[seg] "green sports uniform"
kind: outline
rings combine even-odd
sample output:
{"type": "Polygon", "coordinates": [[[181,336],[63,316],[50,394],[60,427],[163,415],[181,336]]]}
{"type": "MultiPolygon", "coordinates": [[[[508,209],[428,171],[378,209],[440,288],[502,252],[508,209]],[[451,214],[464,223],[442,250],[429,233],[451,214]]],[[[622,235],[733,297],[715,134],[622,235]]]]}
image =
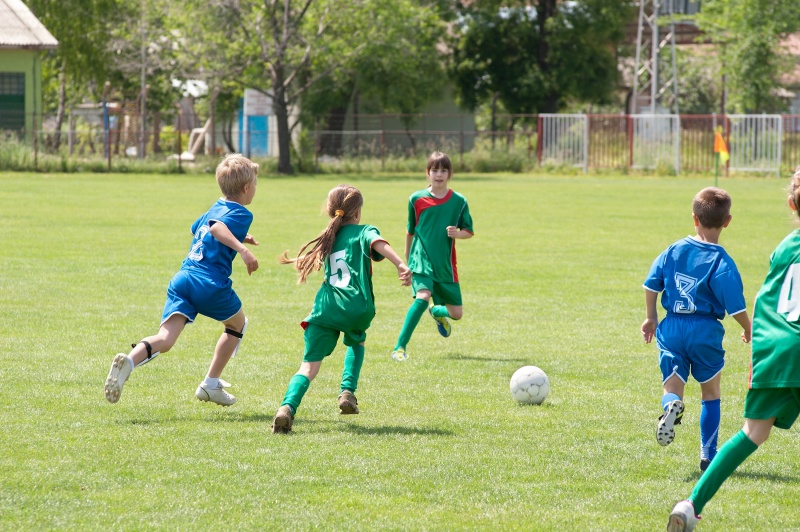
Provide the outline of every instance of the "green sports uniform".
{"type": "Polygon", "coordinates": [[[769,272],[756,298],[752,331],[752,351],[750,387],[745,403],[745,417],[752,419],[765,419],[776,417],[775,427],[787,429],[792,425],[800,412],[800,230],[796,230],[787,236],[771,255],[769,272]]]}
{"type": "Polygon", "coordinates": [[[375,315],[375,307],[372,280],[372,260],[379,261],[385,258],[371,249],[376,242],[384,241],[376,227],[369,225],[351,225],[342,225],[338,232],[330,254],[326,259],[324,267],[325,279],[317,293],[311,312],[305,319],[302,324],[306,332],[306,353],[303,360],[310,361],[319,361],[330,354],[335,346],[339,332],[344,332],[344,344],[350,346],[366,341],[366,331],[375,315]],[[330,341],[331,332],[335,334],[332,345],[330,341]],[[327,333],[322,333],[319,328],[328,329],[327,333]],[[317,327],[308,328],[309,324],[317,327]]]}
{"type": "Polygon", "coordinates": [[[455,240],[447,236],[446,228],[451,225],[474,234],[473,223],[465,197],[450,189],[443,198],[435,198],[427,188],[411,194],[409,201],[407,231],[413,238],[409,252],[409,267],[413,274],[412,288],[415,294],[419,289],[426,288],[434,292],[434,300],[457,305],[461,305],[456,255],[455,240]]]}

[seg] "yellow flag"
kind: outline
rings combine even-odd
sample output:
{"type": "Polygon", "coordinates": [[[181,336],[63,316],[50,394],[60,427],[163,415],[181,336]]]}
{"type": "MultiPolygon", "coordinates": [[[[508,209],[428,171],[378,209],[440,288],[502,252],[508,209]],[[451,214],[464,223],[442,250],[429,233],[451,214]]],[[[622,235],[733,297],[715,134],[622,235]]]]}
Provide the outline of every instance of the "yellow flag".
{"type": "Polygon", "coordinates": [[[720,160],[723,165],[730,159],[730,156],[724,140],[720,131],[719,130],[715,132],[714,149],[714,153],[719,153],[720,160]]]}

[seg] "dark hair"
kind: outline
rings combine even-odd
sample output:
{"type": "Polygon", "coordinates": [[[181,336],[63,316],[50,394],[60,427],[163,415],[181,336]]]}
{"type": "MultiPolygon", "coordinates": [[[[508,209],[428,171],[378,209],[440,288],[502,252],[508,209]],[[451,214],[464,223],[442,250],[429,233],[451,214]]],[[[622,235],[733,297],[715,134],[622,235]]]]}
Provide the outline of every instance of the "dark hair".
{"type": "Polygon", "coordinates": [[[730,196],[725,190],[714,187],[708,187],[698,192],[694,198],[692,208],[699,221],[702,226],[710,229],[723,227],[729,216],[732,201],[730,196]]]}
{"type": "Polygon", "coordinates": [[[359,211],[363,204],[363,197],[359,190],[350,185],[342,184],[332,189],[328,194],[327,200],[322,209],[331,219],[327,226],[318,237],[310,241],[300,248],[296,258],[289,258],[288,250],[278,257],[281,264],[293,264],[298,273],[298,284],[304,283],[311,272],[321,270],[325,259],[330,253],[338,231],[342,225],[355,220],[359,211]]]}
{"type": "Polygon", "coordinates": [[[430,172],[431,169],[442,169],[447,170],[451,177],[453,172],[451,161],[447,155],[439,151],[434,151],[428,159],[426,167],[426,173],[430,172]]]}
{"type": "Polygon", "coordinates": [[[790,181],[789,190],[789,198],[793,203],[795,207],[795,211],[799,217],[800,215],[800,167],[798,167],[795,172],[790,181]]]}

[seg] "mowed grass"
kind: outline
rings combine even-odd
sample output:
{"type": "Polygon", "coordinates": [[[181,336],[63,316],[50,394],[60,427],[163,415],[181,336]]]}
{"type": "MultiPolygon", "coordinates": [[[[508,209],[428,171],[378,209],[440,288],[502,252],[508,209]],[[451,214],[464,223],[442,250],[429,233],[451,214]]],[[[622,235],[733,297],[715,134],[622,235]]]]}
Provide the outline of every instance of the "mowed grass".
{"type": "MultiPolygon", "coordinates": [[[[203,316],[186,329],[174,349],[134,372],[117,404],[106,403],[101,389],[113,356],[158,329],[167,284],[188,251],[191,223],[220,195],[212,176],[2,174],[0,221],[0,448],[0,529],[9,530],[245,530],[662,530],[674,502],[688,495],[699,474],[699,386],[687,386],[687,410],[674,443],[662,449],[653,437],[661,393],[655,346],[644,344],[638,331],[645,314],[642,283],[654,257],[672,242],[692,232],[691,198],[714,179],[604,176],[456,175],[451,185],[469,199],[477,236],[457,245],[466,314],[448,340],[438,336],[433,321],[424,316],[409,346],[410,359],[401,365],[388,358],[411,299],[388,262],[374,264],[378,313],[369,332],[359,391],[360,416],[339,416],[336,404],[344,347],[327,359],[301,405],[291,435],[271,435],[270,423],[304,351],[300,323],[310,308],[321,274],[297,287],[294,270],[275,261],[282,250],[294,252],[328,223],[319,210],[331,186],[346,181],[364,192],[363,222],[373,224],[403,253],[407,196],[425,184],[423,175],[261,178],[252,208],[260,269],[250,277],[238,258],[232,278],[250,321],[241,349],[224,374],[239,402],[228,409],[195,400],[193,391],[206,373],[221,326],[203,316]],[[507,381],[522,365],[538,365],[551,377],[551,394],[542,406],[520,406],[511,399],[507,381]]],[[[800,528],[800,442],[795,429],[778,432],[724,486],[704,512],[703,530],[775,530],[800,528]]],[[[731,177],[720,182],[733,195],[733,221],[721,238],[742,272],[749,307],[767,271],[769,254],[795,224],[785,204],[784,179],[731,177]]],[[[720,443],[740,429],[749,357],[736,322],[728,318],[720,443]]]]}

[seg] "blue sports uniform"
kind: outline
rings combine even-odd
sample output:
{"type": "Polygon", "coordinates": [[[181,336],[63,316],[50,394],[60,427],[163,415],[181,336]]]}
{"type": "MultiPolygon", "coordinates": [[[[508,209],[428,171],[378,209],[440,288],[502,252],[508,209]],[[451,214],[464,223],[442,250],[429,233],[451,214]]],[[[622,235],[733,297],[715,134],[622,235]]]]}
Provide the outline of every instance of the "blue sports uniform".
{"type": "Polygon", "coordinates": [[[664,382],[676,373],[685,384],[690,374],[699,382],[707,382],[716,376],[724,367],[724,351],[722,347],[724,328],[720,322],[727,314],[732,316],[746,311],[742,280],[735,263],[720,245],[702,242],[688,236],[674,243],[656,258],[644,283],[644,289],[654,292],[663,292],[661,302],[667,316],[659,324],[656,331],[656,338],[660,354],[659,362],[664,382]]]}
{"type": "Polygon", "coordinates": [[[208,211],[194,222],[191,228],[193,239],[189,252],[180,269],[171,280],[167,292],[167,298],[162,316],[162,324],[174,314],[184,315],[191,324],[198,313],[219,321],[225,321],[235,315],[241,308],[241,301],[233,290],[230,276],[232,272],[232,263],[238,252],[215,239],[210,232],[210,227],[217,222],[222,222],[240,242],[244,241],[253,219],[252,213],[240,204],[220,198],[208,211]]]}

